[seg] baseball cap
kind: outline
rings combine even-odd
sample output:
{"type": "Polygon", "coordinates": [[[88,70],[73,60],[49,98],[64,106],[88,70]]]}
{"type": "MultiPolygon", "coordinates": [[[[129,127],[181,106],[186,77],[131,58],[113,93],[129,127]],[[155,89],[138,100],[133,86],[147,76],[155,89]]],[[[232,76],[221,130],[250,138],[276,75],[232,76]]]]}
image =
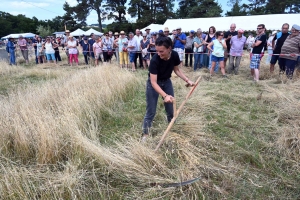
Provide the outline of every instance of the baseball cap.
{"type": "Polygon", "coordinates": [[[299,31],[300,31],[300,26],[296,24],[295,24],[291,27],[293,28],[299,31]]]}
{"type": "Polygon", "coordinates": [[[177,27],[176,30],[181,30],[181,27],[177,27]]]}
{"type": "Polygon", "coordinates": [[[194,34],[196,32],[193,30],[191,30],[190,33],[194,34]]]}

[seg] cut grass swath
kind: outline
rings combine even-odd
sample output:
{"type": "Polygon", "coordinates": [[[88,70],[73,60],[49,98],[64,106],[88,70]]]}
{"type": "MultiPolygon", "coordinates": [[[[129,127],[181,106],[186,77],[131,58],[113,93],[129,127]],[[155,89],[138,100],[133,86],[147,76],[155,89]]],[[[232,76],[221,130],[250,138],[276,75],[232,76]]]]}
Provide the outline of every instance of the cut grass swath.
{"type": "MultiPolygon", "coordinates": [[[[158,145],[156,147],[154,151],[156,152],[162,144],[165,138],[173,125],[179,114],[183,108],[183,107],[193,92],[197,86],[199,82],[202,77],[203,76],[200,76],[195,83],[195,84],[191,89],[189,93],[187,95],[185,99],[181,104],[177,111],[176,110],[175,111],[176,107],[177,106],[174,106],[175,109],[174,108],[174,114],[173,118],[169,124],[167,128],[161,138],[158,145]]],[[[175,104],[175,100],[174,103],[175,104]]]]}

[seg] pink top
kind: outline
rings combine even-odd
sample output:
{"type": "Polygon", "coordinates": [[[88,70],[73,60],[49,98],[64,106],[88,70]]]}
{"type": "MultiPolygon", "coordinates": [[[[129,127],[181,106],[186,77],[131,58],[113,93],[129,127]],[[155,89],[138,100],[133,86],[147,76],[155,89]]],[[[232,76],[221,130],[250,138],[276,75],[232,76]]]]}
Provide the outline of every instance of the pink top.
{"type": "Polygon", "coordinates": [[[102,42],[95,42],[93,45],[93,46],[95,49],[96,53],[102,53],[102,49],[101,45],[102,47],[102,42]]]}
{"type": "Polygon", "coordinates": [[[26,50],[27,48],[27,41],[24,39],[18,39],[18,45],[19,45],[21,50],[26,50]],[[21,46],[21,45],[25,45],[26,46],[21,46]]]}
{"type": "Polygon", "coordinates": [[[243,48],[246,42],[246,37],[243,36],[239,38],[237,35],[235,36],[233,36],[230,41],[231,46],[230,51],[230,55],[233,56],[242,56],[243,50],[243,48]]]}

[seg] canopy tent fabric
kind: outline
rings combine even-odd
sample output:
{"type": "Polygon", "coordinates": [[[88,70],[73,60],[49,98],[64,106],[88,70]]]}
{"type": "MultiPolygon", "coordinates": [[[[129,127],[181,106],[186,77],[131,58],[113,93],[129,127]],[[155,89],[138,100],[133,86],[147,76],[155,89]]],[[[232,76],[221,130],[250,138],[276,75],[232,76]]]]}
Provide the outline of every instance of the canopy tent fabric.
{"type": "Polygon", "coordinates": [[[104,34],[100,32],[99,32],[92,28],[89,29],[89,30],[83,33],[85,36],[90,36],[91,33],[94,33],[94,35],[102,36],[104,34]]]}
{"type": "Polygon", "coordinates": [[[70,35],[75,36],[81,36],[86,33],[84,32],[86,31],[81,30],[83,29],[78,28],[78,29],[70,33],[70,35]]]}
{"type": "Polygon", "coordinates": [[[150,32],[158,32],[159,30],[163,30],[163,28],[164,26],[160,24],[150,24],[150,25],[142,29],[140,29],[140,31],[145,32],[146,28],[150,28],[151,29],[150,32]]]}
{"type": "Polygon", "coordinates": [[[169,19],[164,23],[164,27],[168,27],[170,31],[171,30],[181,27],[183,32],[187,32],[192,30],[196,31],[199,27],[204,31],[208,32],[210,26],[214,26],[217,31],[225,31],[229,30],[230,24],[235,23],[237,29],[241,28],[245,30],[251,31],[256,30],[258,24],[265,24],[267,30],[281,30],[282,24],[286,23],[290,23],[290,29],[293,24],[300,24],[299,20],[300,18],[300,14],[271,14],[269,15],[263,15],[241,16],[224,17],[206,18],[201,18],[179,19],[169,19]]]}
{"type": "Polygon", "coordinates": [[[63,31],[59,32],[55,32],[51,34],[55,35],[55,37],[59,37],[63,36],[65,32],[63,31]]]}
{"type": "Polygon", "coordinates": [[[18,33],[16,34],[10,34],[1,38],[2,39],[8,39],[10,37],[15,38],[19,38],[20,34],[21,35],[25,38],[32,38],[36,35],[32,33],[18,33]]]}

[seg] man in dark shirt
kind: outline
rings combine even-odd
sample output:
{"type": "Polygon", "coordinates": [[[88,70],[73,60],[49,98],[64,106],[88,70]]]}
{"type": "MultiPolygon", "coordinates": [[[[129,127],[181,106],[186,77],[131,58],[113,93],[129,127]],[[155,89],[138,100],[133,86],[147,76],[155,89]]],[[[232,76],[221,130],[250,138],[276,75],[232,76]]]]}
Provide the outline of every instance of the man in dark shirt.
{"type": "MultiPolygon", "coordinates": [[[[290,24],[286,23],[282,25],[282,31],[276,34],[272,42],[273,54],[278,54],[276,55],[272,55],[272,57],[270,63],[270,73],[273,73],[274,71],[274,67],[278,59],[279,62],[279,55],[281,53],[281,49],[286,39],[289,35],[288,31],[289,29],[289,25],[290,24]],[[277,40],[276,44],[275,46],[275,42],[277,40]]],[[[285,67],[284,66],[280,66],[280,62],[277,63],[279,63],[280,71],[280,72],[285,71],[285,67]]]]}
{"type": "Polygon", "coordinates": [[[238,33],[236,30],[235,32],[236,26],[235,22],[234,24],[233,22],[230,26],[230,30],[225,33],[224,38],[226,42],[227,49],[224,52],[224,66],[226,69],[226,65],[227,59],[229,55],[231,46],[230,42],[232,37],[238,35],[238,33]]]}
{"type": "Polygon", "coordinates": [[[263,55],[262,52],[265,44],[267,40],[265,32],[265,25],[263,24],[259,24],[257,27],[257,35],[255,39],[255,41],[252,45],[252,50],[250,62],[251,75],[253,76],[255,82],[257,82],[259,79],[259,68],[261,59],[263,55]]]}
{"type": "Polygon", "coordinates": [[[39,36],[38,35],[34,35],[36,36],[32,39],[32,43],[34,47],[35,55],[36,64],[38,64],[37,50],[37,45],[36,47],[37,39],[39,36]]]}

